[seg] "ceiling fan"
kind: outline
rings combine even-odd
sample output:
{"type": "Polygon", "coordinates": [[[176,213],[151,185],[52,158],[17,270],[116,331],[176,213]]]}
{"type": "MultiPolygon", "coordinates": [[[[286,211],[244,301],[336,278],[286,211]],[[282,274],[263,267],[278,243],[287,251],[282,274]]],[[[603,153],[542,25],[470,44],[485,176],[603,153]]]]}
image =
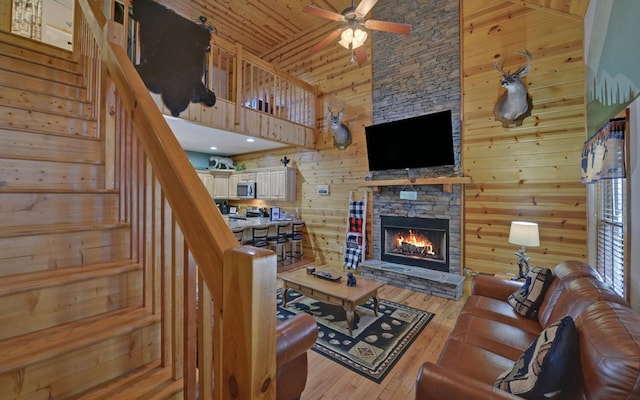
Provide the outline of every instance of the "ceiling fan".
{"type": "Polygon", "coordinates": [[[342,25],[327,36],[310,50],[311,53],[318,52],[340,36],[339,44],[344,47],[352,50],[352,62],[354,62],[353,54],[361,66],[366,60],[366,52],[363,45],[368,36],[366,29],[401,34],[407,34],[411,32],[411,25],[407,24],[375,20],[365,20],[365,17],[375,5],[378,0],[362,0],[356,8],[353,0],[352,1],[352,6],[344,10],[341,14],[314,6],[310,5],[306,6],[303,10],[305,13],[323,18],[340,22],[342,25]]]}

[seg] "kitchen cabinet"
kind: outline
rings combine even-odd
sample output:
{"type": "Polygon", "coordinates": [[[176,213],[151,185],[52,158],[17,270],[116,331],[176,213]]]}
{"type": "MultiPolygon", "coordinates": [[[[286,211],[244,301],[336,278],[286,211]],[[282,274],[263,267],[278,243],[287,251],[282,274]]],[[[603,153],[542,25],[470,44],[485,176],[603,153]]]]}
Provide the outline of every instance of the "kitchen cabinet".
{"type": "Polygon", "coordinates": [[[238,182],[256,182],[256,175],[258,175],[254,172],[241,172],[243,173],[234,174],[238,176],[238,182]]]}
{"type": "Polygon", "coordinates": [[[238,174],[232,174],[229,176],[228,187],[229,195],[229,199],[237,199],[237,185],[239,181],[240,175],[238,174]]]}
{"type": "Polygon", "coordinates": [[[256,182],[256,198],[263,200],[273,200],[288,201],[295,200],[296,196],[296,169],[289,167],[274,167],[272,168],[264,168],[243,172],[224,172],[214,171],[198,172],[198,175],[203,182],[211,197],[217,199],[237,199],[237,187],[238,183],[251,182],[256,182]]]}
{"type": "Polygon", "coordinates": [[[212,175],[208,172],[198,172],[198,177],[200,178],[208,192],[211,198],[215,197],[214,196],[214,176],[212,175]]]}
{"type": "Polygon", "coordinates": [[[214,175],[214,184],[213,197],[220,199],[225,199],[229,198],[229,175],[214,175]]]}
{"type": "Polygon", "coordinates": [[[295,200],[296,196],[296,169],[288,167],[277,167],[264,169],[256,173],[256,188],[257,198],[268,200],[277,200],[286,201],[295,200]]]}
{"type": "Polygon", "coordinates": [[[198,172],[199,177],[205,186],[211,198],[224,199],[229,198],[229,183],[230,173],[222,173],[207,171],[205,172],[198,172]]]}
{"type": "Polygon", "coordinates": [[[256,173],[256,198],[266,200],[271,199],[271,171],[262,171],[256,173]]]}

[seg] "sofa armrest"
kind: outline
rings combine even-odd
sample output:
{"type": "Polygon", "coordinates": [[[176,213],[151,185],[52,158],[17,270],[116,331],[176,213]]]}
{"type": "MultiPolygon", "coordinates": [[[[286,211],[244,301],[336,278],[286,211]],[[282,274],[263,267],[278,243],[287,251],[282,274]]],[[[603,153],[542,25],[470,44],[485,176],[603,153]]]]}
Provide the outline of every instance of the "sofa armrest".
{"type": "Polygon", "coordinates": [[[276,328],[276,363],[278,367],[293,360],[307,351],[316,342],[318,331],[317,324],[314,318],[305,313],[301,313],[291,318],[277,323],[276,328]]]}
{"type": "Polygon", "coordinates": [[[312,316],[302,313],[284,321],[278,321],[276,328],[276,364],[277,368],[276,385],[276,400],[290,400],[299,399],[306,385],[308,369],[307,350],[316,342],[318,330],[317,324],[312,316]]]}
{"type": "Polygon", "coordinates": [[[472,294],[493,298],[499,300],[506,301],[510,295],[516,291],[522,286],[524,282],[498,278],[486,275],[477,275],[473,277],[472,284],[472,294]]]}
{"type": "Polygon", "coordinates": [[[420,367],[416,382],[416,400],[459,400],[474,399],[483,400],[490,399],[494,400],[507,399],[522,399],[520,397],[510,394],[490,385],[470,378],[453,371],[447,370],[433,363],[427,362],[420,367]]]}

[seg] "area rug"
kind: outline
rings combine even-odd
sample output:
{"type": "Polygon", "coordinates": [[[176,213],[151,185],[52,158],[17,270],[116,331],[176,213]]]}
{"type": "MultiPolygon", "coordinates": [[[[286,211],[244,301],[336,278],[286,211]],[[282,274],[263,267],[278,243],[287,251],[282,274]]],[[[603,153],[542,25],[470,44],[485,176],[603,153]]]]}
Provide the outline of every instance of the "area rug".
{"type": "Polygon", "coordinates": [[[282,306],[282,288],[277,292],[277,319],[283,320],[302,312],[308,313],[316,319],[319,329],[318,338],[312,349],[316,352],[344,366],[377,383],[381,382],[434,316],[434,314],[379,298],[378,317],[374,315],[372,298],[363,305],[356,308],[353,327],[353,336],[349,336],[345,310],[342,307],[324,303],[304,296],[292,290],[287,291],[288,300],[286,308],[282,306]]]}

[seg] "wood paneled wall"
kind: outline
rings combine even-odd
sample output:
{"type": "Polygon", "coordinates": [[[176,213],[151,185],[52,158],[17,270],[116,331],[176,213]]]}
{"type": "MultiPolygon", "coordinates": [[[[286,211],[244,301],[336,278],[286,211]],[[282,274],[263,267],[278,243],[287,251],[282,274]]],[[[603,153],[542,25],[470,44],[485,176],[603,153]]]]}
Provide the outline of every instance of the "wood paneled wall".
{"type": "MultiPolygon", "coordinates": [[[[364,127],[371,124],[371,65],[369,61],[360,68],[357,63],[351,64],[351,52],[335,44],[316,54],[310,55],[307,50],[311,41],[320,40],[335,27],[329,24],[327,30],[302,37],[297,41],[285,45],[268,55],[264,60],[274,63],[280,68],[310,83],[319,85],[321,95],[318,103],[317,124],[320,129],[315,150],[291,147],[278,151],[254,153],[233,158],[250,168],[278,166],[282,157],[286,155],[298,170],[297,182],[298,186],[297,200],[293,202],[275,202],[271,205],[283,207],[287,212],[299,209],[300,217],[306,221],[306,245],[304,257],[314,259],[317,255],[321,261],[333,265],[342,266],[342,261],[347,217],[349,192],[354,190],[354,197],[361,198],[366,190],[359,187],[368,171],[364,127]],[[335,111],[345,105],[344,123],[350,128],[353,140],[351,145],[344,150],[339,150],[333,146],[333,140],[327,121],[327,108],[329,102],[335,111]],[[329,184],[329,196],[317,195],[318,184],[329,184]]],[[[367,41],[369,60],[371,55],[371,44],[367,41]]]]}
{"type": "Polygon", "coordinates": [[[0,4],[0,30],[3,31],[10,32],[11,28],[12,1],[2,1],[0,4]]]}
{"type": "Polygon", "coordinates": [[[523,220],[537,222],[540,228],[540,247],[527,249],[532,265],[553,266],[565,259],[587,260],[587,244],[586,187],[580,183],[580,160],[585,134],[583,21],[574,15],[566,15],[522,2],[497,1],[462,1],[462,50],[463,99],[462,152],[464,173],[473,178],[473,184],[465,186],[465,267],[484,272],[517,272],[515,251],[519,248],[507,242],[511,220],[523,220]],[[500,76],[493,66],[494,59],[508,57],[504,69],[514,71],[525,59],[513,53],[525,48],[532,52],[531,70],[524,79],[535,104],[532,113],[519,128],[504,128],[493,117],[493,106],[503,90],[500,86],[500,76]]]}
{"type": "MultiPolygon", "coordinates": [[[[462,62],[462,165],[465,175],[472,176],[473,184],[465,186],[464,217],[464,267],[483,272],[517,272],[515,252],[518,247],[507,242],[511,220],[526,220],[540,223],[541,247],[527,249],[532,265],[553,266],[565,259],[587,260],[586,188],[580,182],[580,153],[584,138],[584,117],[583,21],[572,14],[564,14],[528,2],[492,1],[477,2],[461,0],[462,62]],[[521,127],[507,129],[494,119],[493,107],[502,90],[493,60],[507,55],[506,69],[515,70],[524,60],[513,53],[524,48],[532,52],[531,72],[524,78],[534,103],[533,113],[521,127]]],[[[333,26],[329,24],[325,31],[317,31],[285,44],[264,58],[286,71],[320,87],[323,99],[318,106],[318,126],[322,127],[315,150],[289,148],[270,153],[257,153],[236,158],[251,168],[278,165],[281,157],[286,155],[298,169],[298,196],[295,202],[276,204],[288,210],[299,209],[302,218],[307,221],[308,243],[324,262],[341,265],[349,190],[355,190],[360,198],[364,190],[358,187],[367,172],[366,146],[363,127],[372,123],[371,70],[369,61],[362,67],[350,63],[350,54],[336,44],[315,55],[309,55],[305,49],[328,33],[333,26]],[[328,101],[335,105],[346,105],[345,120],[353,135],[353,144],[344,151],[334,149],[326,120],[326,108],[328,101]],[[330,184],[330,196],[316,195],[317,184],[330,184]]]]}

